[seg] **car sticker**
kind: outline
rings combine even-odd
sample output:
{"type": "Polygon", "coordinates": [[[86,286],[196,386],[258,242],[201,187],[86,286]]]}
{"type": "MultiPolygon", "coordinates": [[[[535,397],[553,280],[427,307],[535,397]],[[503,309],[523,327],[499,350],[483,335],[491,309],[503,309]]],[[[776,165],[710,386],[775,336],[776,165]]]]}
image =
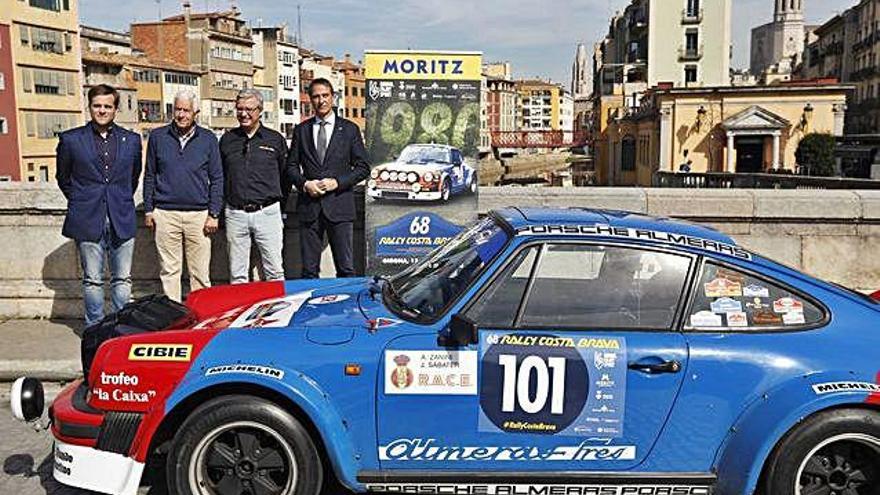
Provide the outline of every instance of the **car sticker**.
{"type": "Polygon", "coordinates": [[[746,303],[746,307],[753,310],[759,310],[770,307],[766,304],[765,304],[760,297],[754,297],[752,302],[746,303]]]}
{"type": "Polygon", "coordinates": [[[717,279],[718,278],[723,278],[741,284],[743,284],[745,280],[745,277],[742,273],[721,267],[718,267],[715,275],[717,279]]]}
{"type": "Polygon", "coordinates": [[[548,224],[544,225],[528,225],[517,228],[517,235],[574,235],[592,237],[615,237],[659,242],[705,250],[735,257],[739,259],[748,260],[752,259],[751,253],[743,247],[703,238],[668,232],[613,226],[605,224],[584,225],[568,224],[557,225],[548,224]]]}
{"type": "Polygon", "coordinates": [[[311,297],[312,291],[306,291],[286,296],[265,300],[255,304],[246,310],[234,321],[230,324],[230,328],[275,328],[288,326],[293,316],[303,303],[311,297]]]}
{"type": "Polygon", "coordinates": [[[636,459],[636,446],[612,444],[611,439],[589,439],[585,441],[568,445],[544,446],[537,442],[532,444],[499,446],[483,445],[451,445],[435,438],[398,438],[378,447],[378,456],[381,461],[424,461],[510,461],[514,462],[559,461],[615,461],[636,459]]]}
{"type": "Polygon", "coordinates": [[[815,394],[820,395],[842,392],[857,392],[880,393],[880,384],[871,383],[869,382],[826,382],[812,385],[812,388],[815,394]]]}
{"type": "Polygon", "coordinates": [[[735,311],[726,313],[727,325],[729,327],[748,327],[747,315],[745,312],[739,311],[735,311]]]}
{"type": "Polygon", "coordinates": [[[713,313],[719,313],[738,312],[742,311],[742,303],[734,299],[727,297],[723,297],[709,304],[713,313]]]}
{"type": "Polygon", "coordinates": [[[581,334],[559,332],[535,334],[505,331],[480,332],[480,366],[478,431],[513,434],[534,434],[593,437],[610,439],[623,436],[627,365],[626,340],[620,337],[585,337],[581,334]],[[536,376],[547,377],[547,386],[531,393],[527,384],[532,383],[536,376]]]}
{"type": "Polygon", "coordinates": [[[784,324],[788,325],[805,324],[805,319],[804,314],[801,312],[787,312],[782,315],[782,319],[784,324]]]}
{"type": "Polygon", "coordinates": [[[384,392],[389,395],[396,394],[477,395],[477,351],[438,351],[402,350],[385,350],[384,392]]]}
{"type": "Polygon", "coordinates": [[[755,325],[777,325],[782,323],[782,319],[779,315],[775,314],[768,309],[770,308],[766,308],[755,311],[752,315],[752,320],[755,325]]]}
{"type": "Polygon", "coordinates": [[[773,302],[773,308],[774,312],[778,313],[799,312],[803,312],[803,303],[797,300],[790,297],[783,297],[773,302]]]}
{"type": "Polygon", "coordinates": [[[718,327],[722,326],[722,318],[720,314],[716,314],[710,311],[703,310],[691,315],[690,318],[690,324],[694,327],[718,327]]]}
{"type": "Polygon", "coordinates": [[[205,376],[212,376],[222,374],[250,374],[263,376],[280,380],[284,378],[284,371],[279,369],[260,365],[250,364],[229,364],[225,365],[214,366],[205,370],[205,376]]]}
{"type": "Polygon", "coordinates": [[[716,278],[704,284],[704,292],[706,297],[738,297],[742,296],[742,289],[740,283],[723,278],[716,278]]]}
{"type": "Polygon", "coordinates": [[[769,288],[754,284],[751,284],[743,287],[743,297],[769,297],[769,288]]]}
{"type": "Polygon", "coordinates": [[[321,296],[308,300],[306,304],[315,305],[319,305],[335,303],[347,300],[350,296],[346,294],[335,294],[333,295],[329,295],[321,296]]]}

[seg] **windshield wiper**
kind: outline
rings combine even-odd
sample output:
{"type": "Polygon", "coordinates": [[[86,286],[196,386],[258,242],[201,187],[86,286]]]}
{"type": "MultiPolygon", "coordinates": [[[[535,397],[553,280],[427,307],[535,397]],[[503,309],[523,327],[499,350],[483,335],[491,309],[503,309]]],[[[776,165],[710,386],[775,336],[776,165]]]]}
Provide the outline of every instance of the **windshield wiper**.
{"type": "Polygon", "coordinates": [[[407,314],[412,317],[417,318],[422,317],[422,312],[414,308],[409,307],[404,301],[398,291],[389,278],[376,275],[373,280],[377,283],[381,281],[385,282],[380,290],[387,290],[387,296],[394,305],[398,307],[401,312],[407,314]]]}

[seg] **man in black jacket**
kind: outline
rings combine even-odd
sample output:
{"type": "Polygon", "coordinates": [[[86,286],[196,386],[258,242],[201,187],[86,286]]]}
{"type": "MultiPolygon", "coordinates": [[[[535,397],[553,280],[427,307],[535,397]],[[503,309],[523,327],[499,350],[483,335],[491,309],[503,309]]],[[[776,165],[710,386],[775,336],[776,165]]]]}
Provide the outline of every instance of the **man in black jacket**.
{"type": "Polygon", "coordinates": [[[330,81],[323,78],[316,78],[309,87],[309,94],[316,116],[303,122],[295,129],[292,146],[288,158],[288,171],[291,181],[299,191],[297,210],[300,223],[303,278],[318,278],[324,233],[328,235],[337,277],[349,277],[355,274],[354,269],[352,245],[355,208],[353,186],[368,177],[370,168],[360,131],[356,124],[336,115],[333,108],[333,89],[330,81]]]}

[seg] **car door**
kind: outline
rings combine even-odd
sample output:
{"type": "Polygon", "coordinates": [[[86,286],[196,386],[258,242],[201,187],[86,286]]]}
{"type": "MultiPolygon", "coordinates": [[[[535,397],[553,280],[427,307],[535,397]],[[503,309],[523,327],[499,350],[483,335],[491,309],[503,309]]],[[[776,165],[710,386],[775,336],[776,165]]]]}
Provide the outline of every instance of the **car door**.
{"type": "Polygon", "coordinates": [[[492,471],[617,471],[635,468],[648,456],[665,423],[680,388],[688,356],[683,336],[673,330],[685,282],[694,258],[672,252],[609,244],[546,242],[524,246],[509,257],[509,262],[466,303],[461,314],[478,325],[478,343],[451,349],[438,345],[437,334],[407,335],[391,341],[385,351],[385,382],[378,395],[377,420],[381,469],[492,471]]]}

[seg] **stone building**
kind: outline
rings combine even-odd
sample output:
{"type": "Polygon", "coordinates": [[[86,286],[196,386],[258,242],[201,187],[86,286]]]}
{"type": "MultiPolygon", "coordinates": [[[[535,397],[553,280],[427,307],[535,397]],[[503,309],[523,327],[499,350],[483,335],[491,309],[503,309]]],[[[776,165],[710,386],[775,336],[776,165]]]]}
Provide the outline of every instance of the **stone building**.
{"type": "Polygon", "coordinates": [[[805,47],[817,27],[804,25],[804,0],[774,0],[774,14],[773,21],[752,29],[750,53],[750,71],[764,84],[790,80],[795,70],[802,61],[805,47]]]}
{"type": "Polygon", "coordinates": [[[710,172],[757,173],[783,169],[795,172],[797,168],[795,153],[800,140],[811,132],[829,133],[839,137],[843,134],[847,93],[853,88],[832,83],[783,83],[771,86],[685,88],[659,87],[649,91],[638,111],[612,120],[607,131],[610,160],[608,185],[651,185],[656,172],[677,172],[682,164],[687,163],[692,173],[710,172]]]}
{"type": "Polygon", "coordinates": [[[235,98],[239,90],[254,87],[253,42],[250,31],[236,7],[229,11],[204,13],[192,13],[189,2],[185,2],[183,14],[166,18],[158,22],[135,23],[131,25],[132,45],[152,59],[168,61],[186,66],[190,70],[204,74],[200,79],[201,122],[219,134],[238,125],[235,115],[235,98]]]}
{"type": "Polygon", "coordinates": [[[55,152],[58,133],[83,123],[80,66],[79,26],[76,0],[34,0],[29,2],[17,1],[5,2],[0,12],[0,180],[27,181],[55,181],[55,152]]]}

